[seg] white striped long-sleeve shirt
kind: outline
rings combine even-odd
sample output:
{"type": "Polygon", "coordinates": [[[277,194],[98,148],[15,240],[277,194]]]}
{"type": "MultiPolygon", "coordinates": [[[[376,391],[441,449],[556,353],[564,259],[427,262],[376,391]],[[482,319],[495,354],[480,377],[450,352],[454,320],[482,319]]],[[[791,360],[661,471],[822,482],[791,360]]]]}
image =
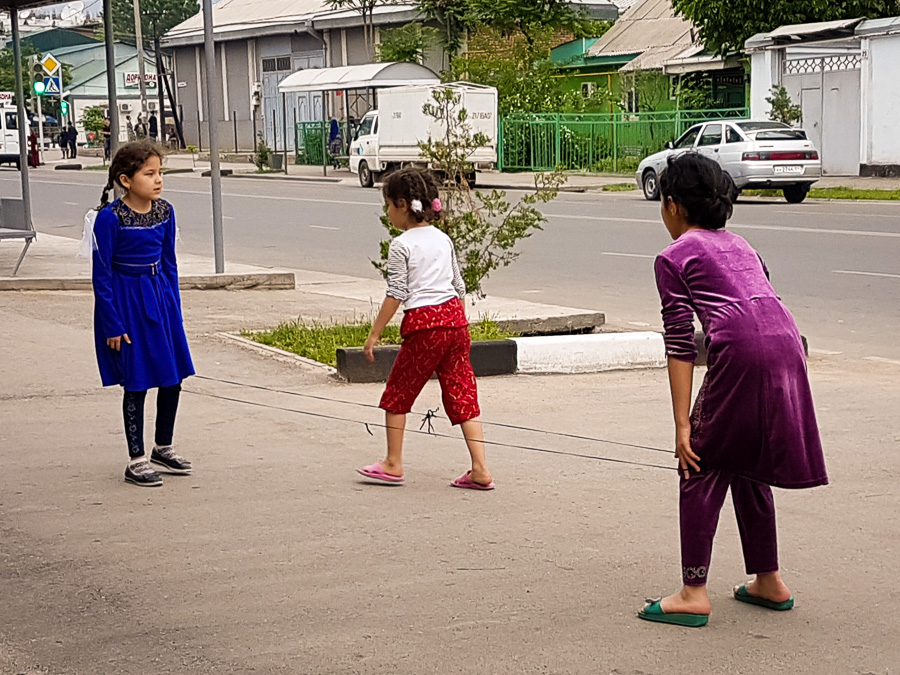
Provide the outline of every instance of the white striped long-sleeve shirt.
{"type": "Polygon", "coordinates": [[[431,225],[409,229],[391,242],[388,259],[388,280],[387,295],[402,302],[406,310],[419,307],[440,305],[452,299],[465,297],[465,287],[452,242],[447,235],[431,225]]]}

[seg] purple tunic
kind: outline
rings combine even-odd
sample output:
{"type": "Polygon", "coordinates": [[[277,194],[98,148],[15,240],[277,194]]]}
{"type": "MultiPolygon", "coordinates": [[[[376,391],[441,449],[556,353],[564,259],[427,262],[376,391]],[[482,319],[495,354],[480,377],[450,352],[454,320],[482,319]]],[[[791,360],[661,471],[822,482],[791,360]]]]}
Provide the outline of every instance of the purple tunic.
{"type": "Polygon", "coordinates": [[[800,334],[793,318],[769,283],[767,270],[758,254],[743,238],[728,231],[691,230],[680,237],[658,256],[655,263],[656,280],[661,300],[667,356],[692,362],[698,357],[694,341],[693,314],[697,314],[705,332],[708,350],[707,373],[691,413],[691,442],[704,470],[723,470],[783,489],[814,487],[828,482],[800,334]]]}

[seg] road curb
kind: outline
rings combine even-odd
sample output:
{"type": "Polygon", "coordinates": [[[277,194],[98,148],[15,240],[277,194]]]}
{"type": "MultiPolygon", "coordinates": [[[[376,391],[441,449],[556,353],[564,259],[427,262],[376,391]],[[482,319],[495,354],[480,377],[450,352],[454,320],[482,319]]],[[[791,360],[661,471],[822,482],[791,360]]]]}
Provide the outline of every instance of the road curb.
{"type": "MultiPolygon", "coordinates": [[[[516,374],[586,373],[628,369],[661,368],[667,363],[661,334],[650,332],[526,337],[503,340],[472,342],[470,357],[477,377],[516,374]]],[[[341,377],[352,383],[369,383],[386,381],[399,351],[399,345],[389,345],[375,348],[375,363],[366,360],[361,348],[337,349],[337,371],[341,377]]]]}
{"type": "Polygon", "coordinates": [[[517,346],[518,372],[531,374],[548,373],[561,373],[568,374],[601,372],[611,370],[654,368],[665,367],[666,359],[662,335],[654,332],[630,332],[581,335],[543,336],[511,339],[517,346]]]}
{"type": "Polygon", "coordinates": [[[342,178],[294,176],[279,174],[263,174],[234,172],[228,175],[231,178],[240,178],[264,180],[284,180],[317,183],[329,183],[327,184],[341,183],[344,179],[342,178]]]}
{"type": "MultiPolygon", "coordinates": [[[[182,275],[179,279],[180,290],[293,290],[296,285],[294,272],[259,272],[257,273],[235,274],[230,273],[203,275],[182,275]]],[[[0,279],[0,291],[92,291],[92,279],[83,277],[32,278],[6,277],[0,279]]]]}
{"type": "MultiPolygon", "coordinates": [[[[375,362],[368,362],[361,348],[338,348],[337,353],[337,373],[351,383],[373,383],[386,381],[399,352],[400,345],[385,345],[375,349],[375,362]]],[[[470,358],[475,375],[480,377],[512,374],[516,372],[516,344],[511,340],[473,341],[470,351],[470,358]]]]}

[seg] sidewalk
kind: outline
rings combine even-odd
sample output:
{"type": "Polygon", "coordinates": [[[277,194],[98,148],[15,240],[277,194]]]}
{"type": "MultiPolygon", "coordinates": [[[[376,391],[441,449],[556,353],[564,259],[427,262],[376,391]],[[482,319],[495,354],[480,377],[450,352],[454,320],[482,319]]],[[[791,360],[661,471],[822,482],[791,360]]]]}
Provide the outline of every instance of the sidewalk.
{"type": "MultiPolygon", "coordinates": [[[[225,275],[214,275],[214,260],[198,255],[179,254],[179,272],[183,288],[199,290],[256,288],[280,291],[272,295],[243,295],[239,304],[272,303],[272,322],[252,328],[269,328],[287,318],[300,316],[311,321],[326,321],[356,319],[367,320],[376,314],[384,295],[384,282],[377,278],[360,278],[327,273],[298,270],[281,270],[259,266],[227,263],[225,275]]],[[[40,233],[29,250],[17,277],[0,276],[0,291],[90,291],[90,262],[77,256],[81,241],[40,233]]],[[[532,330],[582,330],[602,326],[605,320],[603,312],[489,296],[481,301],[469,300],[469,316],[473,319],[487,318],[505,323],[510,330],[517,332],[532,330]]],[[[5,242],[0,248],[0,274],[10,274],[21,247],[5,242]]]]}
{"type": "MultiPolygon", "coordinates": [[[[714,611],[709,626],[696,632],[639,621],[635,616],[645,597],[674,592],[679,584],[677,478],[671,468],[671,412],[664,370],[575,376],[486,378],[478,383],[485,421],[543,429],[566,436],[487,426],[489,460],[498,488],[489,494],[448,487],[467,467],[465,446],[440,412],[434,429],[453,438],[417,435],[421,415],[411,416],[405,460],[406,486],[365,485],[353,470],[382,456],[384,443],[377,403],[382,385],[343,385],[317,370],[277,361],[221,339],[214,332],[270,322],[274,304],[283,312],[301,297],[290,291],[253,292],[187,291],[183,297],[191,347],[200,377],[186,380],[177,429],[177,449],[195,463],[192,477],[165,476],[165,486],[151,490],[125,485],[120,391],[99,386],[93,354],[90,293],[8,293],[0,301],[0,412],[1,474],[0,673],[109,675],[224,674],[492,675],[617,673],[634,675],[888,673],[900,660],[896,629],[900,600],[893,592],[900,527],[896,510],[900,395],[894,370],[882,365],[815,358],[809,363],[834,485],[811,491],[777,492],[782,567],[798,603],[792,612],[773,613],[732,601],[730,586],[745,579],[737,530],[731,513],[723,512],[709,581],[714,611]],[[579,439],[578,435],[658,448],[663,452],[579,439]],[[267,387],[263,390],[225,384],[225,380],[267,387]],[[607,462],[603,458],[663,467],[607,462]]],[[[415,410],[441,406],[437,383],[430,382],[415,410]]],[[[148,441],[152,439],[152,395],[148,404],[148,441]]]]}

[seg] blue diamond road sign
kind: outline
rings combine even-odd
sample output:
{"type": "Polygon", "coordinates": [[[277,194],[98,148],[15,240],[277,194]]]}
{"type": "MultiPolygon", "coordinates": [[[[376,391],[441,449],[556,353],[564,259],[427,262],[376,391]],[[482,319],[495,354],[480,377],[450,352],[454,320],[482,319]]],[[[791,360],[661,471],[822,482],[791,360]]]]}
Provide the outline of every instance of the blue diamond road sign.
{"type": "Polygon", "coordinates": [[[57,76],[44,77],[45,95],[61,95],[61,78],[57,76]]]}

